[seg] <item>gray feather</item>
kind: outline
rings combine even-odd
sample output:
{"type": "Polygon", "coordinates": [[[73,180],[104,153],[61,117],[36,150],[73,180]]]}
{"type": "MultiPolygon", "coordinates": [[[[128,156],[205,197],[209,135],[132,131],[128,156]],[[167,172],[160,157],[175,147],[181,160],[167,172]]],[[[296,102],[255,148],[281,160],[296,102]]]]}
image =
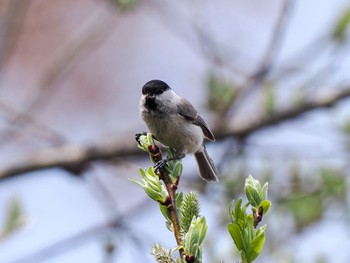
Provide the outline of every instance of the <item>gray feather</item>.
{"type": "Polygon", "coordinates": [[[207,152],[205,147],[203,146],[201,151],[199,151],[195,153],[195,157],[199,167],[200,175],[205,181],[219,181],[218,176],[218,172],[212,160],[209,156],[207,152]]]}

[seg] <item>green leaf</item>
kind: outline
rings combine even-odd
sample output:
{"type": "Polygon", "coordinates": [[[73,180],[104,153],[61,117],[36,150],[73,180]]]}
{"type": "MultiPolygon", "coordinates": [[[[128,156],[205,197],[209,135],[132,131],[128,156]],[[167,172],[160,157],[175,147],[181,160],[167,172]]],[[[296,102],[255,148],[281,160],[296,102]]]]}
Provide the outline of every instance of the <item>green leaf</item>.
{"type": "Polygon", "coordinates": [[[184,249],[184,253],[189,256],[195,256],[195,262],[201,262],[201,253],[200,249],[201,245],[204,240],[206,234],[207,228],[206,221],[205,217],[201,217],[197,218],[193,217],[190,227],[184,238],[183,249],[184,249]]]}
{"type": "Polygon", "coordinates": [[[347,197],[348,189],[346,179],[347,177],[343,170],[339,170],[327,168],[322,168],[320,172],[322,181],[321,182],[322,184],[321,188],[325,190],[321,192],[325,199],[326,198],[330,198],[341,201],[345,202],[347,197]]]}
{"type": "Polygon", "coordinates": [[[183,194],[181,191],[180,193],[176,193],[176,198],[175,196],[176,200],[176,204],[177,208],[178,208],[180,209],[182,205],[183,199],[183,194]]]}
{"type": "Polygon", "coordinates": [[[159,206],[160,210],[166,221],[165,220],[166,227],[167,227],[169,231],[173,232],[173,226],[170,215],[169,211],[166,206],[160,204],[159,206]]]}
{"type": "Polygon", "coordinates": [[[235,220],[234,216],[235,216],[234,208],[233,208],[235,201],[235,199],[233,199],[230,203],[228,207],[228,214],[231,222],[234,222],[235,220]]]}
{"type": "Polygon", "coordinates": [[[258,207],[260,203],[264,200],[267,195],[268,185],[266,182],[264,185],[264,190],[261,186],[260,182],[252,177],[253,176],[249,175],[245,182],[245,193],[247,197],[248,200],[253,207],[258,207]]]}
{"type": "Polygon", "coordinates": [[[196,230],[198,233],[198,241],[197,243],[199,247],[203,242],[205,238],[207,230],[207,226],[205,217],[203,216],[198,218],[200,219],[198,221],[197,219],[197,224],[195,226],[196,230]]]}
{"type": "Polygon", "coordinates": [[[248,248],[246,254],[248,262],[253,262],[259,255],[264,245],[265,239],[265,232],[261,232],[260,235],[258,235],[253,239],[248,248]]]}
{"type": "Polygon", "coordinates": [[[237,248],[240,252],[242,263],[252,263],[260,253],[263,247],[265,239],[265,232],[266,224],[258,229],[255,229],[257,222],[261,222],[258,216],[261,216],[267,212],[271,206],[271,202],[264,197],[267,197],[268,183],[265,183],[262,188],[259,181],[255,179],[250,174],[245,182],[245,192],[249,202],[242,207],[243,198],[239,198],[236,203],[232,201],[229,206],[229,213],[232,223],[228,225],[228,230],[237,248]],[[253,213],[247,215],[247,209],[250,204],[253,213]]]}
{"type": "Polygon", "coordinates": [[[234,85],[226,82],[214,74],[209,74],[207,81],[208,94],[208,98],[207,107],[214,112],[220,114],[226,111],[230,106],[230,105],[235,98],[238,93],[238,88],[234,85]]]}
{"type": "Polygon", "coordinates": [[[133,180],[129,180],[137,184],[142,187],[149,197],[155,201],[160,202],[158,203],[164,204],[168,196],[167,191],[164,186],[160,181],[159,177],[155,174],[154,169],[152,166],[147,169],[140,169],[140,172],[142,176],[142,178],[140,182],[133,180]]]}
{"type": "Polygon", "coordinates": [[[349,136],[350,134],[350,119],[347,119],[341,127],[341,129],[345,134],[345,135],[349,136]]]}
{"type": "Polygon", "coordinates": [[[262,201],[259,206],[259,207],[263,207],[263,215],[265,215],[268,211],[271,205],[271,201],[267,200],[262,201]]]}
{"type": "Polygon", "coordinates": [[[2,232],[0,236],[1,239],[5,238],[24,225],[23,214],[22,208],[21,204],[17,198],[12,198],[9,203],[7,208],[7,212],[2,232]]]}
{"type": "Polygon", "coordinates": [[[256,231],[255,236],[257,236],[261,234],[263,232],[264,232],[267,226],[268,225],[264,225],[262,226],[258,229],[256,231]]]}
{"type": "Polygon", "coordinates": [[[266,182],[263,187],[262,189],[263,195],[263,199],[267,199],[268,197],[268,182],[266,182]]]}
{"type": "Polygon", "coordinates": [[[262,199],[258,192],[250,185],[246,185],[245,189],[245,193],[247,197],[248,200],[253,207],[258,207],[262,200],[262,199]]]}
{"type": "Polygon", "coordinates": [[[146,173],[146,170],[141,168],[139,170],[141,175],[143,176],[141,177],[145,177],[146,173]]]}
{"type": "Polygon", "coordinates": [[[237,224],[233,223],[232,223],[228,225],[228,231],[230,234],[238,250],[241,251],[245,249],[244,246],[243,238],[241,232],[240,228],[237,224]]]}
{"type": "Polygon", "coordinates": [[[153,143],[152,134],[148,133],[147,135],[142,135],[139,137],[139,141],[138,148],[144,151],[148,152],[148,148],[149,146],[155,144],[153,143]]]}
{"type": "Polygon", "coordinates": [[[109,0],[118,7],[123,10],[129,10],[136,7],[139,4],[140,0],[109,0]]]}
{"type": "Polygon", "coordinates": [[[182,175],[183,170],[183,166],[181,162],[179,161],[175,164],[172,174],[174,175],[172,176],[178,177],[182,175]]]}
{"type": "Polygon", "coordinates": [[[241,206],[243,199],[240,197],[237,202],[235,207],[234,214],[235,214],[234,216],[236,220],[240,219],[244,219],[244,214],[241,208],[241,206]]]}
{"type": "Polygon", "coordinates": [[[290,198],[286,204],[288,207],[289,211],[294,217],[296,227],[299,231],[305,227],[318,220],[321,218],[324,211],[324,207],[322,205],[322,197],[319,195],[306,195],[301,193],[295,195],[290,198]]]}
{"type": "Polygon", "coordinates": [[[333,30],[333,35],[332,33],[333,38],[337,41],[342,42],[345,40],[347,31],[350,21],[350,7],[349,7],[345,9],[339,18],[333,30]]]}

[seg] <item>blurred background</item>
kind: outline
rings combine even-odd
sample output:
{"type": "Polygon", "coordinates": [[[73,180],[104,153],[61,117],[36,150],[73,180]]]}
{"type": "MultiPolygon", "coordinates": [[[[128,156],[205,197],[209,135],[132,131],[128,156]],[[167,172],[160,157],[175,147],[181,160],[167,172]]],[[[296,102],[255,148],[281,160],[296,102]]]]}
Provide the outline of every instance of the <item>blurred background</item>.
{"type": "Polygon", "coordinates": [[[169,248],[175,247],[174,235],[167,230],[158,206],[148,198],[140,187],[128,180],[140,179],[139,168],[151,165],[146,153],[138,150],[133,134],[147,129],[139,116],[138,104],[143,84],[152,79],[163,79],[179,94],[187,98],[199,109],[217,138],[217,142],[206,145],[220,171],[220,182],[207,184],[200,179],[193,156],[188,156],[183,160],[184,170],[179,189],[185,193],[196,189],[209,226],[204,247],[204,262],[236,262],[239,258],[226,228],[228,221],[227,209],[231,200],[243,195],[244,180],[250,173],[262,182],[269,181],[269,198],[274,205],[262,223],[268,224],[266,243],[258,262],[290,263],[295,262],[350,262],[349,200],[350,102],[350,46],[349,42],[350,2],[345,0],[304,1],[298,0],[175,1],[165,0],[62,0],[58,1],[0,0],[0,263],[57,262],[153,262],[150,252],[151,244],[158,242],[169,248]]]}

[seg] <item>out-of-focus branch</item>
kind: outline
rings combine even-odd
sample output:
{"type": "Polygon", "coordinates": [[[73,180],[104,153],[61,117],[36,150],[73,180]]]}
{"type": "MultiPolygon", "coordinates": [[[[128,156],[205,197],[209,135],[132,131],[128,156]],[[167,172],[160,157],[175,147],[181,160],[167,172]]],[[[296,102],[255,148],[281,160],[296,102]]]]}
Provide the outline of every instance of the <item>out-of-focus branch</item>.
{"type": "Polygon", "coordinates": [[[2,25],[0,27],[0,74],[4,66],[12,54],[13,49],[16,47],[16,43],[20,34],[21,28],[29,6],[30,2],[29,0],[11,0],[4,4],[7,9],[3,21],[2,25]]]}
{"type": "Polygon", "coordinates": [[[68,140],[64,136],[53,130],[51,128],[37,120],[32,116],[25,112],[21,112],[10,105],[1,100],[0,101],[0,109],[6,113],[10,121],[16,116],[22,120],[16,124],[12,129],[19,129],[23,131],[22,125],[26,126],[31,129],[35,131],[34,134],[38,136],[40,139],[44,139],[52,145],[57,146],[65,144],[68,140]]]}
{"type": "MultiPolygon", "coordinates": [[[[133,241],[135,246],[139,247],[143,246],[142,240],[139,238],[140,236],[144,237],[148,235],[145,233],[139,234],[139,228],[137,234],[125,223],[127,218],[131,218],[137,213],[138,216],[142,210],[145,206],[145,201],[149,201],[146,199],[139,203],[134,206],[130,208],[122,214],[114,216],[104,222],[91,227],[84,230],[64,239],[59,241],[52,244],[45,246],[38,251],[20,258],[10,261],[13,263],[41,262],[46,259],[51,258],[56,255],[65,252],[72,250],[87,243],[89,241],[94,240],[98,240],[98,237],[106,237],[106,230],[113,229],[113,231],[120,233],[127,233],[127,236],[133,241]]],[[[145,249],[139,249],[139,251],[143,251],[145,249]]]]}
{"type": "Polygon", "coordinates": [[[260,85],[271,71],[273,68],[273,64],[280,50],[282,42],[287,31],[286,28],[287,28],[294,1],[295,0],[284,0],[282,4],[281,3],[281,8],[274,27],[272,32],[270,40],[267,46],[261,62],[256,71],[243,85],[239,90],[237,96],[232,97],[232,101],[228,104],[227,109],[223,112],[226,113],[230,110],[232,106],[237,109],[244,100],[244,98],[260,85]]]}
{"type": "MultiPolygon", "coordinates": [[[[54,89],[65,74],[89,52],[104,40],[109,34],[110,30],[114,29],[113,25],[115,25],[115,18],[102,9],[96,11],[96,13],[89,18],[85,23],[83,23],[77,32],[75,32],[74,36],[54,57],[44,73],[43,73],[42,78],[39,82],[39,87],[37,92],[32,93],[32,97],[28,101],[27,105],[24,107],[26,112],[32,112],[43,107],[45,103],[49,102],[49,98],[54,89]]],[[[23,120],[24,114],[10,116],[8,122],[13,125],[21,124],[24,128],[28,123],[25,118],[23,120]]],[[[0,134],[0,144],[10,140],[9,138],[12,133],[12,129],[8,129],[0,134]]]]}
{"type": "Polygon", "coordinates": [[[253,77],[255,83],[260,82],[269,72],[275,59],[278,54],[280,50],[282,41],[286,33],[286,28],[288,24],[292,7],[294,0],[285,0],[282,4],[281,9],[271,36],[271,38],[261,63],[257,71],[253,77]]]}
{"type": "Polygon", "coordinates": [[[313,110],[321,108],[325,108],[334,106],[337,102],[343,99],[350,97],[350,89],[348,88],[340,91],[336,93],[327,95],[327,97],[322,98],[318,98],[311,100],[307,100],[299,105],[299,106],[277,112],[277,113],[263,117],[254,121],[248,120],[245,122],[236,123],[232,121],[229,121],[214,129],[214,133],[217,139],[223,139],[229,137],[234,137],[245,138],[253,133],[257,132],[259,130],[279,123],[296,118],[303,114],[313,110]]]}
{"type": "Polygon", "coordinates": [[[0,179],[2,179],[29,172],[50,168],[62,168],[74,173],[78,173],[84,170],[85,166],[91,161],[108,160],[115,158],[136,155],[140,154],[140,151],[135,151],[135,144],[133,138],[128,139],[118,138],[112,138],[86,145],[79,145],[69,144],[59,147],[36,151],[21,158],[17,156],[11,161],[7,161],[1,164],[0,173],[0,179]]]}
{"type": "Polygon", "coordinates": [[[70,69],[89,54],[110,35],[109,32],[115,28],[115,17],[108,13],[105,9],[102,8],[95,11],[95,14],[90,15],[88,19],[81,24],[79,28],[75,31],[70,40],[53,58],[49,66],[43,74],[39,84],[39,89],[33,96],[27,107],[29,111],[34,111],[36,109],[41,108],[44,103],[47,103],[47,96],[55,86],[70,69]]]}
{"type": "MultiPolygon", "coordinates": [[[[232,62],[233,58],[227,54],[221,54],[222,47],[215,41],[215,37],[206,31],[206,26],[199,23],[196,19],[194,14],[190,15],[184,13],[177,5],[172,2],[163,2],[155,0],[148,0],[149,5],[145,6],[152,12],[154,12],[156,19],[157,17],[162,25],[169,27],[174,36],[176,36],[185,44],[196,53],[200,55],[211,64],[219,68],[224,67],[229,70],[232,74],[237,75],[243,78],[248,77],[248,73],[243,70],[232,62]],[[192,31],[190,36],[184,31],[179,30],[178,21],[184,21],[190,25],[192,31]]],[[[238,54],[242,56],[243,54],[237,50],[234,50],[233,53],[238,54]]],[[[196,5],[193,10],[200,10],[196,5]]],[[[188,2],[192,5],[197,4],[193,2],[188,2]]],[[[189,10],[191,10],[189,5],[189,10]]]]}
{"type": "MultiPolygon", "coordinates": [[[[105,140],[87,145],[69,145],[38,151],[21,158],[17,156],[12,162],[0,163],[0,179],[2,179],[18,175],[28,172],[51,168],[62,168],[71,171],[81,171],[90,161],[109,160],[116,158],[121,158],[129,156],[135,156],[141,154],[135,145],[133,138],[128,139],[122,138],[111,138],[105,140]]],[[[350,88],[347,88],[323,98],[317,98],[306,101],[298,106],[287,110],[281,111],[273,115],[266,116],[254,121],[248,121],[245,123],[237,123],[232,121],[228,121],[213,129],[217,139],[220,140],[230,137],[234,137],[245,138],[255,132],[278,123],[298,117],[302,114],[319,108],[330,107],[342,99],[350,97],[350,88]]]]}

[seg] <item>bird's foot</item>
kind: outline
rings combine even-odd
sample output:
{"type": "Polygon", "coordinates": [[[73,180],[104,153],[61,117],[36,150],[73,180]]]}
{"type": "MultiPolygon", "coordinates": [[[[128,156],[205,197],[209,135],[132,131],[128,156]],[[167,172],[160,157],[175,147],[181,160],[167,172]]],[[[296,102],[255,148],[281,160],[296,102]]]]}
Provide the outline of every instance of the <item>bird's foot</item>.
{"type": "Polygon", "coordinates": [[[154,171],[157,173],[166,166],[168,161],[167,159],[165,159],[158,161],[154,166],[154,171]]]}
{"type": "Polygon", "coordinates": [[[147,134],[147,132],[142,132],[140,133],[136,133],[135,135],[135,139],[140,146],[141,146],[140,139],[141,136],[146,136],[147,134]]]}

